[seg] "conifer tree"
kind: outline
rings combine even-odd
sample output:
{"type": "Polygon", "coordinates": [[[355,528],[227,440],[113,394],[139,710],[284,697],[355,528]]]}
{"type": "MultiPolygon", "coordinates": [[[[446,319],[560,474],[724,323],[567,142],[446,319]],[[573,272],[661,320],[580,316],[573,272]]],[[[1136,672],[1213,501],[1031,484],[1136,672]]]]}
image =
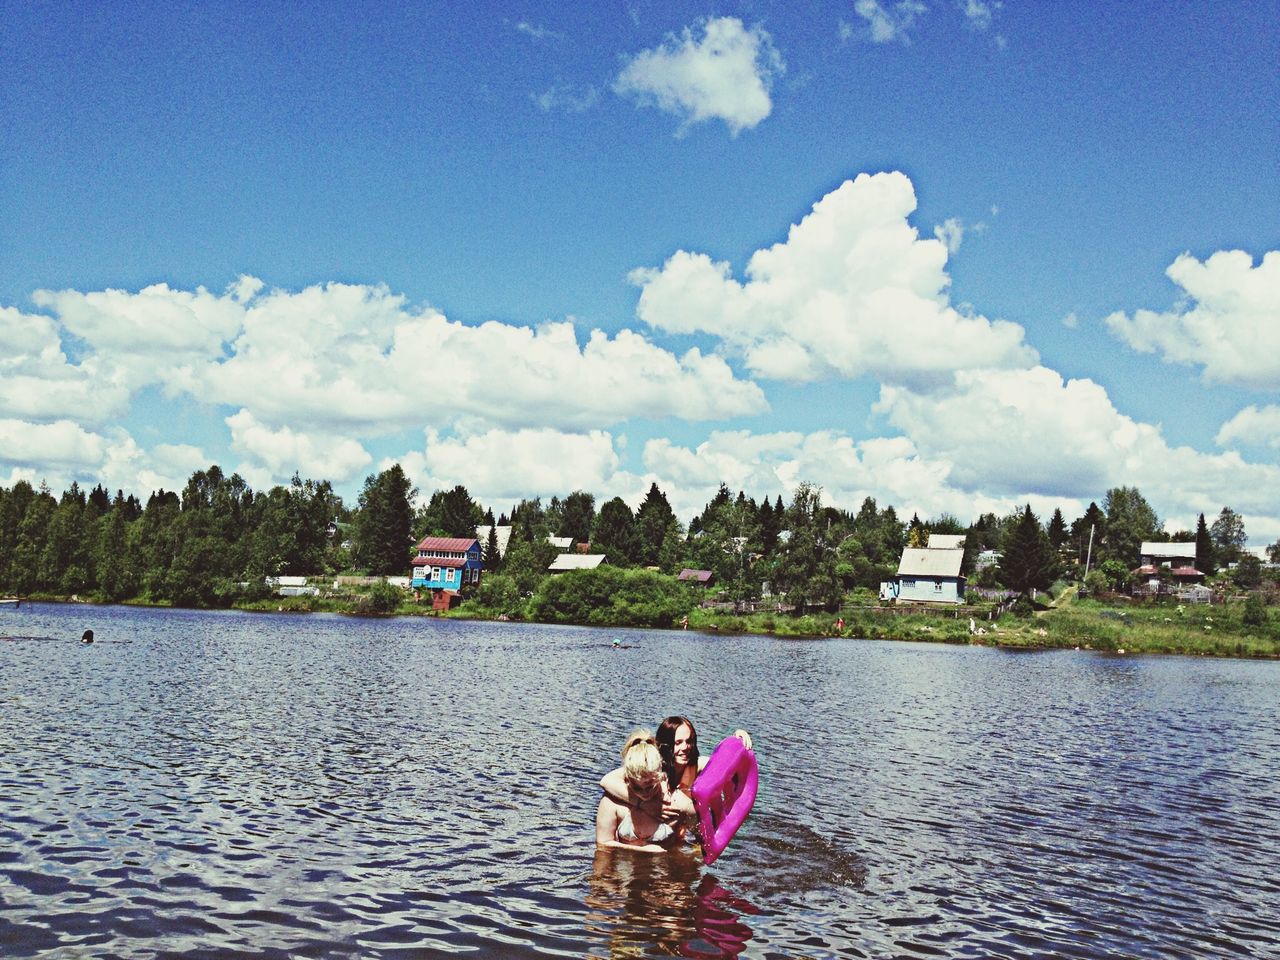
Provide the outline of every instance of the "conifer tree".
{"type": "Polygon", "coordinates": [[[1034,590],[1047,589],[1057,576],[1057,559],[1045,532],[1028,504],[1006,538],[1000,568],[1000,580],[1009,588],[1029,597],[1034,590]]]}

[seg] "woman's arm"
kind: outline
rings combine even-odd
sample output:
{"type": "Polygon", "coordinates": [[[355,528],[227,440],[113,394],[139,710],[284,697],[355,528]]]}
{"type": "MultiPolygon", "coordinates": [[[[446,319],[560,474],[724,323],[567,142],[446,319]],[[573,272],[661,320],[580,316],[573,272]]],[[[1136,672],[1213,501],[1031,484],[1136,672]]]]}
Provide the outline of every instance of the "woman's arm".
{"type": "Polygon", "coordinates": [[[625,805],[631,805],[631,799],[622,768],[618,767],[611,771],[601,779],[600,784],[606,796],[615,802],[625,805]]]}
{"type": "Polygon", "coordinates": [[[616,804],[606,796],[601,798],[597,809],[595,835],[597,846],[603,846],[617,845],[616,830],[620,818],[616,804]]]}

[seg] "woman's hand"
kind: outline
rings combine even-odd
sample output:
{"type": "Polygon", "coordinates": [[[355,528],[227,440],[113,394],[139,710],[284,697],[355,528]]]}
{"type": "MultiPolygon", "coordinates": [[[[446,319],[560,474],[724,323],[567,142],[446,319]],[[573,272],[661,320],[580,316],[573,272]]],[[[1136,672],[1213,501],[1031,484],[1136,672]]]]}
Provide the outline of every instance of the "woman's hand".
{"type": "Polygon", "coordinates": [[[734,731],[733,735],[739,738],[744,743],[745,747],[749,750],[753,749],[751,736],[745,729],[738,729],[734,731]]]}
{"type": "Polygon", "coordinates": [[[662,807],[661,817],[663,821],[672,824],[677,824],[687,819],[692,820],[696,815],[695,809],[691,797],[683,791],[678,790],[664,799],[662,807]]]}

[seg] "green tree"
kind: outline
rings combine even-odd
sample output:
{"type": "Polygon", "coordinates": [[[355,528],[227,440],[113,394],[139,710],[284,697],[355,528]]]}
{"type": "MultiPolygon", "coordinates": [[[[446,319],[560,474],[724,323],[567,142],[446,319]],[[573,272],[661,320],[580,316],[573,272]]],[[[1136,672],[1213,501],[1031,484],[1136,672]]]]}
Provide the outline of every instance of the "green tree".
{"type": "Polygon", "coordinates": [[[1160,526],[1156,513],[1136,487],[1117,487],[1108,491],[1104,499],[1103,507],[1106,517],[1105,539],[1106,557],[1120,561],[1131,568],[1137,566],[1142,542],[1153,540],[1160,526]]]}
{"type": "Polygon", "coordinates": [[[1000,568],[1000,577],[1005,586],[1029,597],[1036,590],[1047,589],[1054,581],[1057,575],[1057,557],[1048,537],[1028,504],[1005,540],[1000,568]]]}
{"type": "Polygon", "coordinates": [[[678,528],[678,522],[666,496],[659,489],[657,484],[653,483],[635,516],[634,531],[636,550],[636,558],[639,564],[647,566],[660,566],[664,546],[668,541],[673,528],[678,528]]]}
{"type": "Polygon", "coordinates": [[[787,601],[801,610],[811,606],[828,606],[840,602],[841,585],[837,570],[837,552],[829,542],[821,508],[821,488],[803,481],[797,488],[787,512],[787,523],[791,534],[781,553],[775,572],[777,587],[786,594],[787,601]]]}
{"type": "Polygon", "coordinates": [[[427,506],[418,514],[414,527],[417,538],[430,535],[457,538],[471,538],[475,536],[475,530],[483,521],[483,510],[471,497],[465,486],[460,484],[448,491],[437,491],[433,493],[427,506]]]}
{"type": "Polygon", "coordinates": [[[633,563],[637,554],[633,514],[627,504],[618,496],[603,504],[596,518],[591,537],[592,551],[599,554],[604,554],[611,565],[622,567],[633,563]]]}
{"type": "Polygon", "coordinates": [[[592,528],[595,518],[595,499],[592,494],[579,490],[570,494],[562,501],[553,498],[552,505],[548,512],[553,519],[555,535],[570,538],[574,543],[589,542],[592,528]]]}
{"type": "Polygon", "coordinates": [[[412,515],[411,500],[415,494],[405,473],[398,463],[380,473],[367,477],[358,501],[359,508],[356,517],[356,561],[359,566],[373,574],[403,575],[410,566],[412,515]]]}
{"type": "Polygon", "coordinates": [[[1077,564],[1086,565],[1092,563],[1095,567],[1101,558],[1101,547],[1105,539],[1106,529],[1106,516],[1096,502],[1091,502],[1085,513],[1071,524],[1070,541],[1075,551],[1077,564]]]}
{"type": "Polygon", "coordinates": [[[1055,551],[1060,551],[1067,542],[1069,537],[1064,516],[1059,508],[1055,508],[1049,523],[1047,533],[1050,543],[1055,551]]]}
{"type": "Polygon", "coordinates": [[[1195,548],[1196,552],[1195,563],[1196,569],[1207,575],[1211,575],[1216,572],[1217,566],[1214,556],[1214,546],[1206,522],[1205,517],[1202,512],[1199,516],[1195,536],[1195,548]]]}
{"type": "Polygon", "coordinates": [[[1210,538],[1214,548],[1214,556],[1218,566],[1226,566],[1238,562],[1247,541],[1247,536],[1242,518],[1232,508],[1224,506],[1210,528],[1210,538]]]}

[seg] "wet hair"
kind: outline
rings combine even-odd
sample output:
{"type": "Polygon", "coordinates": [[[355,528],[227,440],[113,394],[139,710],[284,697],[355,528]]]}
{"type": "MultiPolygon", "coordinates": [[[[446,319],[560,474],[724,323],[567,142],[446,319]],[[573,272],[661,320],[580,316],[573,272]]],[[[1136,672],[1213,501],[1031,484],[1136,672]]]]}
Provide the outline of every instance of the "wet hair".
{"type": "Polygon", "coordinates": [[[647,730],[637,730],[628,737],[622,753],[623,776],[629,784],[650,781],[660,781],[664,772],[664,765],[652,733],[647,730]]]}
{"type": "Polygon", "coordinates": [[[674,748],[676,733],[680,726],[687,725],[690,731],[690,754],[689,763],[696,772],[699,758],[696,727],[688,718],[681,716],[669,716],[659,723],[656,735],[657,747],[662,759],[663,770],[667,777],[669,789],[675,789],[679,783],[675,771],[674,748]]]}

